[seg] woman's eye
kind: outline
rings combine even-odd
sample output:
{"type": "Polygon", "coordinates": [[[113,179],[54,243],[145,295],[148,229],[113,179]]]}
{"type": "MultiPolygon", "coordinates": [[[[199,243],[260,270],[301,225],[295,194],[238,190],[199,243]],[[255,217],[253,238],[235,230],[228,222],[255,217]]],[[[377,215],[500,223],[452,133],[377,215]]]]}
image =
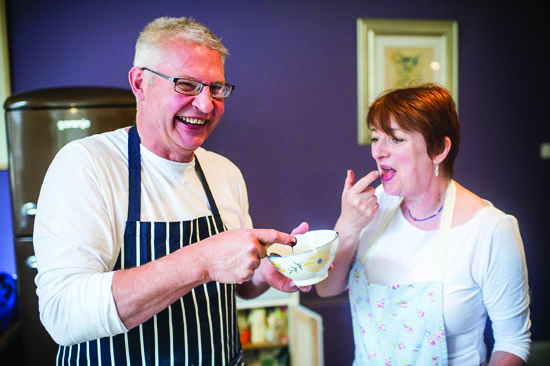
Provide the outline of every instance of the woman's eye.
{"type": "Polygon", "coordinates": [[[394,137],[393,140],[395,143],[400,143],[404,141],[405,140],[397,137],[394,137]]]}
{"type": "Polygon", "coordinates": [[[371,137],[371,142],[373,143],[378,141],[378,137],[371,137]]]}

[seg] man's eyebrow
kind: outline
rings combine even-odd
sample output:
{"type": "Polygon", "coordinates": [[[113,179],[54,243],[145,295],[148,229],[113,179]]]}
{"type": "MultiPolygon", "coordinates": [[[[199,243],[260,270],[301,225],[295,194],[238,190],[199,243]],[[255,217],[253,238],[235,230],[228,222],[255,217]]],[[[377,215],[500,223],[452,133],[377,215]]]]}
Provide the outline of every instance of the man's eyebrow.
{"type": "MultiPolygon", "coordinates": [[[[195,78],[185,75],[181,76],[175,77],[175,79],[181,79],[193,81],[197,82],[201,82],[202,81],[198,80],[195,78]]],[[[222,85],[226,83],[225,81],[214,81],[209,83],[210,84],[218,84],[222,85]]]]}

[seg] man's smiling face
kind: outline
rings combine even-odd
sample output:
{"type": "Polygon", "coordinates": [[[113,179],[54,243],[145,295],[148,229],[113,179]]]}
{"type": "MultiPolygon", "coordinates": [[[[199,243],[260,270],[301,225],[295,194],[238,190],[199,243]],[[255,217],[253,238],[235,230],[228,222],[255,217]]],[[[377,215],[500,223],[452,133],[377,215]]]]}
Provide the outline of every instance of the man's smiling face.
{"type": "MultiPolygon", "coordinates": [[[[200,147],[217,126],[224,113],[224,100],[212,98],[210,94],[210,87],[205,86],[199,95],[193,96],[185,95],[178,93],[174,90],[174,84],[170,81],[147,71],[143,71],[143,100],[139,101],[138,114],[138,124],[142,144],[156,154],[169,160],[187,162],[192,160],[194,151],[200,147]]],[[[163,54],[160,62],[154,66],[154,70],[173,77],[183,77],[207,83],[225,83],[223,63],[219,53],[203,45],[195,44],[182,41],[172,41],[162,46],[163,54]]]]}

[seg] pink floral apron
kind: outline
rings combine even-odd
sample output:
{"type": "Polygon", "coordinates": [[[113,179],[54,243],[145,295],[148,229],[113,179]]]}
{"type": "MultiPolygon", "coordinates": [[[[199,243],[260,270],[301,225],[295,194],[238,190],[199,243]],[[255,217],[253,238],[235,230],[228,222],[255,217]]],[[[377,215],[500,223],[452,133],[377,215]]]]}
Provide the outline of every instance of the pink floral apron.
{"type": "Polygon", "coordinates": [[[451,180],[446,192],[444,207],[436,240],[436,263],[433,270],[434,282],[399,284],[385,286],[369,282],[364,267],[367,258],[377,244],[377,240],[399,208],[400,204],[383,219],[369,249],[365,253],[362,258],[354,263],[349,276],[349,296],[352,313],[355,348],[355,357],[354,366],[371,365],[393,366],[418,365],[426,366],[431,365],[444,366],[448,364],[447,351],[443,313],[443,275],[449,235],[452,221],[456,191],[455,184],[451,180]]]}

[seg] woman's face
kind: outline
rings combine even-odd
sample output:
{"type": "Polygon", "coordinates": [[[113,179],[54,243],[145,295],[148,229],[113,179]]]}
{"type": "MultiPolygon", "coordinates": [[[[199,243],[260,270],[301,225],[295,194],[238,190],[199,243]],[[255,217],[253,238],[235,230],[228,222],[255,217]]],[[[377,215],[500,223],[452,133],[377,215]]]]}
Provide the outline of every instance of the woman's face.
{"type": "Polygon", "coordinates": [[[372,129],[372,155],[377,164],[380,175],[385,192],[391,195],[395,195],[410,198],[424,194],[427,190],[430,184],[435,181],[434,166],[432,159],[428,156],[426,144],[423,136],[419,133],[415,131],[403,131],[392,117],[391,123],[391,127],[394,137],[376,129],[372,129]]]}

